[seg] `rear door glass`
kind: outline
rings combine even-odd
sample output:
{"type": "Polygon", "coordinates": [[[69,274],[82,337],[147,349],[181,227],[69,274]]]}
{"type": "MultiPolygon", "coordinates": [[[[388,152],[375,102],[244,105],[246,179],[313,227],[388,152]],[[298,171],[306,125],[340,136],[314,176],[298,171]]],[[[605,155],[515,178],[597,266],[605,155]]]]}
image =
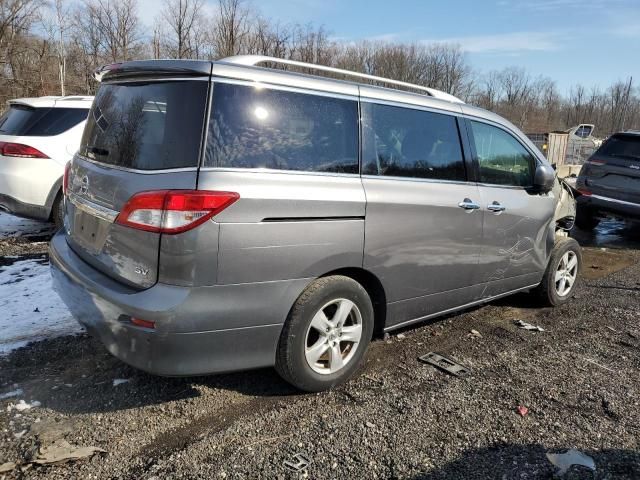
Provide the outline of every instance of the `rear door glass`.
{"type": "Polygon", "coordinates": [[[363,174],[459,181],[466,181],[466,174],[456,118],[451,115],[437,113],[401,107],[363,103],[363,174]]]}
{"type": "Polygon", "coordinates": [[[86,119],[89,111],[88,109],[78,108],[35,108],[24,105],[13,104],[0,118],[0,134],[20,136],[51,136],[58,135],[74,127],[86,119]]]}
{"type": "Polygon", "coordinates": [[[235,168],[260,168],[317,172],[358,173],[358,113],[356,101],[295,92],[274,90],[220,83],[214,85],[212,111],[207,142],[205,166],[235,168]]]}
{"type": "Polygon", "coordinates": [[[187,81],[139,82],[102,84],[98,90],[84,132],[80,148],[80,154],[94,160],[111,165],[142,170],[157,170],[190,167],[196,167],[198,163],[206,108],[208,81],[191,80],[187,81]]]}

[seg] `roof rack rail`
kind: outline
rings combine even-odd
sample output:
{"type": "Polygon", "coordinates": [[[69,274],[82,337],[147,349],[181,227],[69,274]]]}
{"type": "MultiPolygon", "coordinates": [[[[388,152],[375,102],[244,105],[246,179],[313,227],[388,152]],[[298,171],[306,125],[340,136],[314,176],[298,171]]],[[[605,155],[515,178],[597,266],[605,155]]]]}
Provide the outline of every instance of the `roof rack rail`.
{"type": "Polygon", "coordinates": [[[262,63],[271,63],[294,66],[343,75],[402,87],[422,91],[435,98],[456,103],[464,103],[462,100],[448,93],[435,89],[392,79],[365,74],[337,68],[285,59],[273,57],[257,55],[238,55],[221,59],[220,62],[249,66],[256,66],[262,63]]]}

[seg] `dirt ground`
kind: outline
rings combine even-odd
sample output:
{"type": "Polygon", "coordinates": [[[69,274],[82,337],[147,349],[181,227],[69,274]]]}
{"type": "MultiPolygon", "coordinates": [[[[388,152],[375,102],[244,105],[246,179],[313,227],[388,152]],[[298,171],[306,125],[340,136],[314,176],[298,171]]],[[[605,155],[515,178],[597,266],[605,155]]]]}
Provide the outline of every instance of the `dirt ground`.
{"type": "MultiPolygon", "coordinates": [[[[361,374],[347,385],[321,394],[302,394],[287,386],[272,369],[198,378],[159,378],[134,370],[108,355],[100,344],[85,335],[61,337],[32,344],[0,358],[0,394],[21,389],[21,396],[0,400],[0,463],[13,462],[18,466],[0,477],[53,479],[278,478],[552,479],[555,469],[544,454],[575,448],[595,459],[596,474],[583,467],[572,467],[565,479],[640,479],[640,234],[614,222],[605,222],[594,235],[575,232],[584,249],[584,280],[570,303],[556,309],[538,308],[525,293],[402,331],[373,343],[361,374]],[[62,439],[77,447],[95,446],[105,451],[88,458],[59,465],[34,466],[30,463],[42,449],[62,439]],[[432,351],[455,358],[471,369],[469,376],[455,378],[417,360],[419,356],[432,351]],[[298,473],[284,464],[300,452],[308,457],[309,467],[298,473]],[[532,332],[516,327],[516,319],[543,327],[545,332],[532,332]],[[41,402],[21,412],[11,406],[19,400],[41,402]],[[529,410],[523,417],[516,409],[522,406],[529,410]]],[[[0,241],[0,255],[9,256],[40,253],[33,241],[0,241]]]]}

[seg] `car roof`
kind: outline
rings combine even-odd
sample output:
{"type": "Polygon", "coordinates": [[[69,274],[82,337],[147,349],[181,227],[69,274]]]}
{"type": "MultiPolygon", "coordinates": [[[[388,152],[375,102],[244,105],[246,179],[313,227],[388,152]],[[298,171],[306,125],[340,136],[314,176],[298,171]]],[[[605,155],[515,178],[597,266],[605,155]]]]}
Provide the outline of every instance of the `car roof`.
{"type": "Polygon", "coordinates": [[[8,101],[9,104],[16,104],[29,106],[35,108],[90,108],[92,102],[94,97],[90,96],[44,96],[40,97],[33,97],[13,99],[8,101]]]}

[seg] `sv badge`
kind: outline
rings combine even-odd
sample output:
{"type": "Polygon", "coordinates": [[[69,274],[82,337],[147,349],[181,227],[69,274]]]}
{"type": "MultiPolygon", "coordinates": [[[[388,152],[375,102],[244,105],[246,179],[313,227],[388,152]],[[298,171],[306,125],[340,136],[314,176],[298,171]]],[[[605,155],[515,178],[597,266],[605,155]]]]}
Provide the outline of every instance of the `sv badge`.
{"type": "Polygon", "coordinates": [[[139,275],[146,276],[148,275],[149,269],[138,266],[134,269],[135,273],[139,275]]]}

